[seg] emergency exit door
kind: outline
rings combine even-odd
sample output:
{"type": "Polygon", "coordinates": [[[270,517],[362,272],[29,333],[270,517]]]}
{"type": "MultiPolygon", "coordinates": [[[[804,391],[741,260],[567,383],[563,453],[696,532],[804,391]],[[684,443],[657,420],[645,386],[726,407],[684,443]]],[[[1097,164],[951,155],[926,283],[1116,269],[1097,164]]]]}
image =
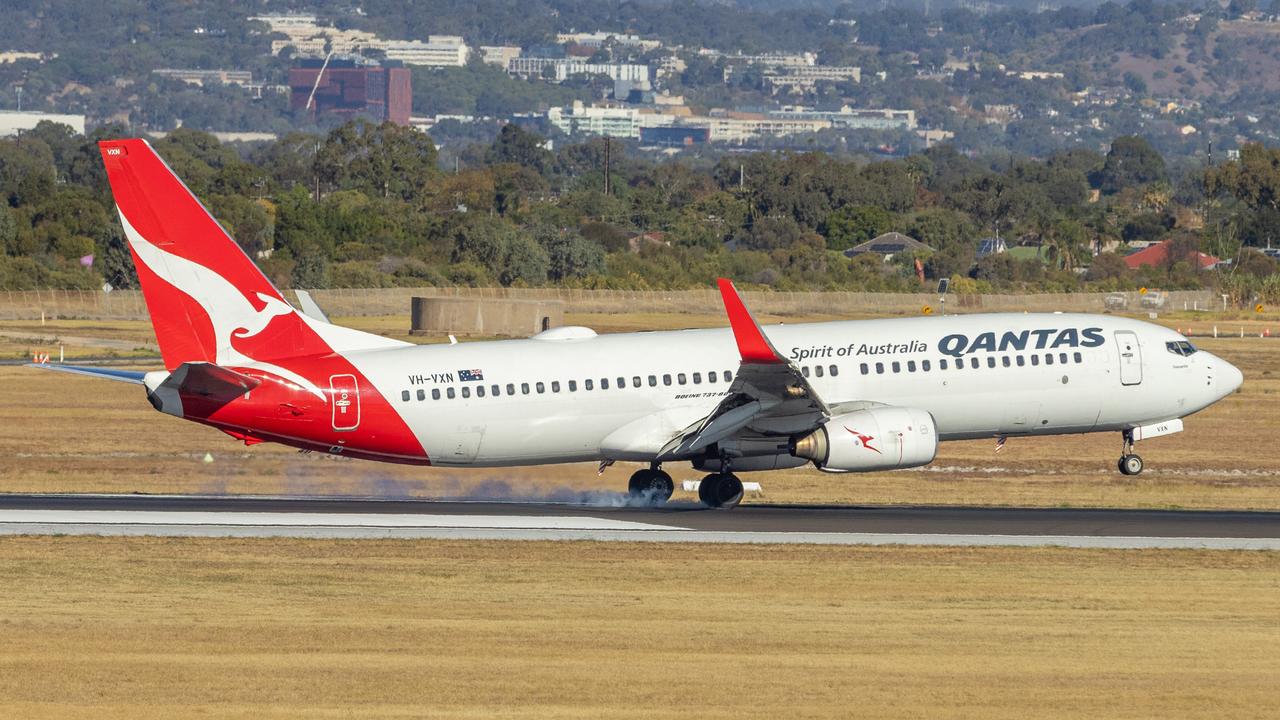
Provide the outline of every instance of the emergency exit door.
{"type": "Polygon", "coordinates": [[[1120,368],[1120,378],[1122,385],[1136,385],[1142,382],[1142,361],[1140,348],[1136,334],[1131,331],[1115,331],[1115,337],[1118,349],[1120,368]]]}
{"type": "Polygon", "coordinates": [[[332,410],[332,426],[334,431],[352,431],[358,428],[360,420],[360,404],[358,386],[355,376],[350,374],[339,374],[330,376],[330,402],[332,410]]]}

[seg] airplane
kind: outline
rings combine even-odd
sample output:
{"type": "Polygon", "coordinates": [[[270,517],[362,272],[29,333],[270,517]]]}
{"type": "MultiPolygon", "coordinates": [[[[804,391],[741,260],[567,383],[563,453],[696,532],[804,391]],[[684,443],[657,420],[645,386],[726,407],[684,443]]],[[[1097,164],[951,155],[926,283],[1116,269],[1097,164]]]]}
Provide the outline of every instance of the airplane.
{"type": "Polygon", "coordinates": [[[699,500],[711,508],[732,508],[744,497],[738,473],[813,465],[832,474],[910,468],[931,463],[941,441],[1100,432],[1121,433],[1120,473],[1133,476],[1144,470],[1135,443],[1183,430],[1182,419],[1232,394],[1244,382],[1241,371],[1163,327],[1129,318],[1088,314],[975,314],[760,326],[729,280],[717,281],[730,327],[598,335],[585,327],[556,327],[524,339],[421,346],[334,325],[305,296],[299,311],[270,282],[144,139],[123,139],[98,143],[165,367],[149,372],[57,365],[41,367],[142,385],[152,406],[161,412],[217,428],[247,445],[271,441],[308,451],[361,459],[432,466],[486,467],[595,461],[641,463],[628,482],[628,492],[656,505],[668,501],[675,485],[663,465],[686,462],[707,474],[698,485],[699,500]]]}

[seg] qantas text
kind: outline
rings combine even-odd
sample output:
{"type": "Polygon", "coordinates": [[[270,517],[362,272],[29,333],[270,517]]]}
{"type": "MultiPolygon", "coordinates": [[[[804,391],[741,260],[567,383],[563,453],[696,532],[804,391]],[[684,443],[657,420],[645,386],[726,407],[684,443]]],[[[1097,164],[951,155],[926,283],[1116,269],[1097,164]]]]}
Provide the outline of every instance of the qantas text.
{"type": "Polygon", "coordinates": [[[1101,328],[1089,328],[1041,329],[999,333],[985,332],[972,337],[964,334],[954,334],[943,337],[938,344],[938,350],[946,355],[959,356],[980,351],[995,352],[1022,351],[1028,349],[1055,349],[1067,347],[1093,348],[1102,345],[1105,339],[1101,328]]]}

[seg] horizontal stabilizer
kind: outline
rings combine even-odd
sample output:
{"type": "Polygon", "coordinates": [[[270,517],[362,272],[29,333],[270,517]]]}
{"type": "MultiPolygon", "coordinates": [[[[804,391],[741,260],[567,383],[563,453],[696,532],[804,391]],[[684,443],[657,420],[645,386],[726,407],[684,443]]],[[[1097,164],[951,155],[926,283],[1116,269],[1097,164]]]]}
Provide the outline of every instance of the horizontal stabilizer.
{"type": "Polygon", "coordinates": [[[27,366],[41,369],[52,370],[74,374],[136,384],[142,384],[145,373],[141,371],[137,371],[108,368],[41,363],[31,363],[27,366]]]}

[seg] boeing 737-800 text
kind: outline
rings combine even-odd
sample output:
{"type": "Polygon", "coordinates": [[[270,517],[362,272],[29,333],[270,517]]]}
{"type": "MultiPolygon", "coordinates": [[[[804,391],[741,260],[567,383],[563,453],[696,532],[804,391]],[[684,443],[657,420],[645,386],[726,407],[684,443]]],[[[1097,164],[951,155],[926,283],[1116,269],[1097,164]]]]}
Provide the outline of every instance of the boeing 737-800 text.
{"type": "Polygon", "coordinates": [[[685,461],[706,472],[698,494],[711,507],[733,507],[743,495],[737,472],[813,465],[834,473],[914,467],[932,462],[941,440],[1110,431],[1123,435],[1119,472],[1136,475],[1144,465],[1132,449],[1137,441],[1182,430],[1182,419],[1225,397],[1242,383],[1241,371],[1166,328],[1126,318],[1079,314],[987,314],[758,326],[729,281],[719,281],[730,328],[600,335],[581,327],[558,327],[523,340],[420,346],[332,325],[314,310],[306,313],[292,307],[143,139],[100,142],[103,159],[166,368],[148,373],[57,365],[50,368],[141,384],[159,411],[212,426],[247,444],[275,442],[313,451],[378,461],[448,466],[507,466],[585,461],[644,463],[630,479],[630,491],[665,502],[674,486],[661,464],[685,461]]]}

